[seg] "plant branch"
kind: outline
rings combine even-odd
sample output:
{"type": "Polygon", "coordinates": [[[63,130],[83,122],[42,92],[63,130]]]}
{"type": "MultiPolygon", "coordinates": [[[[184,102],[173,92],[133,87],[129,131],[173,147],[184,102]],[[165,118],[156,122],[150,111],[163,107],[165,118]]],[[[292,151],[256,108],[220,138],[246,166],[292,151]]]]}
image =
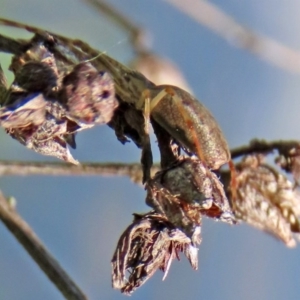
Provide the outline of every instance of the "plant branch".
{"type": "Polygon", "coordinates": [[[300,73],[300,52],[290,48],[287,46],[277,41],[253,31],[240,24],[215,5],[206,1],[200,1],[188,0],[184,1],[178,0],[164,0],[166,1],[195,20],[200,24],[205,26],[230,43],[235,46],[245,49],[264,60],[282,69],[292,72],[300,73]]]}
{"type": "Polygon", "coordinates": [[[191,92],[191,88],[188,84],[179,67],[171,60],[156,54],[151,50],[152,42],[151,33],[143,28],[141,26],[122,14],[122,13],[105,1],[101,0],[84,0],[82,1],[92,6],[102,14],[107,17],[116,24],[123,30],[126,30],[130,35],[130,41],[136,55],[135,59],[130,62],[130,67],[133,69],[138,71],[147,77],[151,81],[158,85],[169,84],[179,87],[187,91],[191,92]]]}
{"type": "MultiPolygon", "coordinates": [[[[142,175],[142,168],[140,163],[83,163],[78,165],[56,162],[30,162],[10,161],[0,160],[0,176],[20,176],[39,175],[62,176],[85,176],[87,175],[91,176],[95,175],[110,176],[126,176],[136,183],[141,183],[142,175]]],[[[293,148],[299,146],[300,142],[295,140],[286,141],[282,140],[268,142],[264,140],[252,140],[248,145],[242,146],[231,150],[232,159],[238,158],[238,157],[255,153],[269,153],[275,150],[282,154],[288,153],[293,148]]],[[[159,164],[155,164],[152,168],[151,171],[153,175],[160,170],[159,164]]]]}
{"type": "Polygon", "coordinates": [[[21,55],[23,52],[25,48],[26,42],[19,40],[14,39],[0,34],[0,52],[8,53],[12,53],[16,55],[21,55]]]}
{"type": "Polygon", "coordinates": [[[84,0],[82,1],[90,5],[91,5],[106,17],[110,18],[113,22],[117,24],[119,27],[128,31],[131,37],[131,41],[137,52],[142,52],[147,50],[148,48],[147,44],[149,43],[147,39],[147,35],[141,27],[137,25],[111,5],[105,1],[101,0],[84,0]]]}
{"type": "Polygon", "coordinates": [[[84,294],[68,275],[61,267],[57,261],[50,254],[30,227],[10,205],[1,192],[0,193],[0,218],[8,229],[22,245],[47,276],[61,292],[66,299],[75,300],[86,300],[87,298],[84,294]]]}
{"type": "MultiPolygon", "coordinates": [[[[139,163],[132,163],[128,164],[124,163],[85,163],[78,165],[79,166],[65,163],[53,162],[29,162],[7,161],[0,160],[0,176],[10,176],[47,175],[55,176],[90,175],[115,176],[125,176],[130,177],[133,182],[140,183],[142,180],[142,169],[139,163]]],[[[152,168],[152,172],[155,173],[159,170],[158,164],[152,168]]]]}
{"type": "Polygon", "coordinates": [[[281,140],[268,142],[264,140],[259,140],[255,139],[251,141],[250,141],[249,145],[239,147],[232,150],[231,151],[231,155],[232,159],[234,159],[244,155],[247,155],[255,153],[270,153],[276,150],[281,154],[288,154],[288,153],[291,149],[296,147],[299,146],[300,142],[295,140],[285,141],[281,140]]]}

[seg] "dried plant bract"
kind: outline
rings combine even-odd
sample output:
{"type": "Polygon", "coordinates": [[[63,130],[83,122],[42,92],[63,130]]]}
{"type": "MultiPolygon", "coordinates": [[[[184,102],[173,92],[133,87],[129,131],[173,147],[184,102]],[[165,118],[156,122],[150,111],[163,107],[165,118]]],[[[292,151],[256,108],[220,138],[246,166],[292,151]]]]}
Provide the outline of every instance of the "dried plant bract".
{"type": "MultiPolygon", "coordinates": [[[[119,289],[126,294],[131,294],[137,288],[143,284],[153,275],[156,270],[160,269],[165,273],[163,278],[165,278],[169,270],[172,260],[176,258],[179,259],[179,252],[183,252],[188,259],[193,268],[197,269],[198,263],[197,254],[198,251],[195,244],[179,229],[174,226],[163,216],[153,212],[143,215],[135,215],[133,222],[125,231],[120,238],[116,249],[112,259],[112,283],[114,288],[119,289]]],[[[200,228],[195,228],[195,235],[199,236],[197,239],[200,240],[200,232],[200,228]]]]}
{"type": "Polygon", "coordinates": [[[237,187],[237,197],[233,204],[237,218],[258,228],[270,233],[274,236],[283,241],[287,246],[291,247],[295,246],[294,232],[297,236],[300,231],[300,195],[298,191],[294,189],[293,183],[268,165],[264,164],[264,156],[246,156],[238,166],[237,187]]]}

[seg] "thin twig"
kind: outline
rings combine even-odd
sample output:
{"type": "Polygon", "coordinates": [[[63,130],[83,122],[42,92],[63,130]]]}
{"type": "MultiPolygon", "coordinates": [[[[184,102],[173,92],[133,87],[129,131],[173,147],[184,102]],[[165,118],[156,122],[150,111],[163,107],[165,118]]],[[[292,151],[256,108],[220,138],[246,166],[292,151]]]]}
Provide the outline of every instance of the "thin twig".
{"type": "Polygon", "coordinates": [[[21,40],[16,40],[12,38],[10,38],[1,34],[0,35],[0,52],[8,53],[12,53],[16,55],[21,55],[24,51],[24,46],[26,42],[23,43],[21,40]]]}
{"type": "Polygon", "coordinates": [[[141,26],[122,14],[122,13],[105,1],[101,0],[82,0],[90,5],[91,5],[106,17],[110,18],[115,23],[123,30],[126,30],[130,35],[130,40],[131,44],[134,49],[136,57],[130,64],[131,68],[138,71],[147,77],[151,81],[158,85],[169,84],[179,87],[189,92],[192,91],[179,67],[171,60],[154,53],[151,48],[152,44],[151,33],[149,35],[148,31],[141,27],[141,26]]]}
{"type": "Polygon", "coordinates": [[[148,44],[147,35],[143,29],[139,26],[138,26],[114,7],[105,1],[101,0],[82,0],[95,8],[102,14],[109,18],[114,22],[121,28],[129,32],[131,37],[131,41],[137,52],[148,50],[148,44]]]}
{"type": "Polygon", "coordinates": [[[2,69],[1,64],[0,65],[0,105],[2,105],[2,100],[6,93],[7,89],[7,83],[6,78],[2,69]]]}
{"type": "MultiPolygon", "coordinates": [[[[85,163],[78,165],[79,166],[65,163],[53,162],[28,162],[6,161],[0,160],[0,176],[11,176],[48,175],[55,176],[90,175],[115,176],[125,176],[129,177],[133,181],[137,183],[141,183],[142,179],[142,169],[140,163],[132,163],[128,164],[124,163],[85,163]]],[[[155,173],[160,169],[157,165],[152,168],[152,172],[155,173]]]]}
{"type": "Polygon", "coordinates": [[[84,294],[58,263],[50,254],[30,227],[9,204],[0,191],[0,218],[5,225],[22,245],[39,266],[48,277],[60,291],[66,299],[75,300],[86,300],[87,298],[84,294]]]}
{"type": "MultiPolygon", "coordinates": [[[[142,169],[140,163],[83,163],[78,165],[56,162],[30,162],[10,161],[0,160],[0,176],[22,176],[39,175],[62,176],[85,176],[87,175],[91,176],[95,175],[108,176],[125,176],[130,178],[133,182],[140,183],[142,176],[142,169]]],[[[234,159],[244,155],[256,153],[269,153],[277,149],[281,153],[285,153],[295,147],[299,146],[300,142],[295,140],[286,141],[282,140],[277,141],[253,140],[248,145],[242,146],[231,150],[231,157],[234,159]]],[[[154,174],[161,169],[157,163],[151,169],[152,174],[154,174]]]]}
{"type": "Polygon", "coordinates": [[[188,0],[184,1],[180,0],[164,0],[166,1],[180,10],[201,24],[205,26],[223,38],[231,44],[241,48],[243,48],[256,55],[268,62],[287,71],[299,73],[300,71],[300,52],[290,48],[284,44],[255,32],[238,23],[218,7],[208,1],[200,1],[188,0]]]}
{"type": "Polygon", "coordinates": [[[239,147],[232,150],[231,151],[231,155],[232,159],[238,158],[239,157],[245,155],[256,153],[270,153],[276,150],[281,154],[288,154],[288,153],[291,149],[296,147],[299,146],[300,142],[295,140],[285,141],[281,140],[277,141],[272,141],[268,142],[264,140],[255,140],[257,139],[250,141],[249,145],[239,147]]]}

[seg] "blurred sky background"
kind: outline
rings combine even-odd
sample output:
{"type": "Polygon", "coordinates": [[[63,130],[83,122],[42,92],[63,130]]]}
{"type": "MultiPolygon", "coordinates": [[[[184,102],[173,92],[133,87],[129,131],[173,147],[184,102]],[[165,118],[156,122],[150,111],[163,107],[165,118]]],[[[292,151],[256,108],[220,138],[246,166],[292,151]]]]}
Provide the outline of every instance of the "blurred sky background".
{"type": "MultiPolygon", "coordinates": [[[[153,0],[110,0],[112,4],[135,22],[147,29],[153,37],[153,50],[159,55],[168,57],[177,63],[186,77],[195,94],[212,112],[220,124],[231,148],[245,144],[254,138],[279,139],[299,139],[300,85],[300,76],[280,69],[241,49],[236,48],[163,1],[153,0]]],[[[119,236],[132,220],[132,213],[150,211],[144,203],[145,191],[127,178],[29,176],[0,178],[0,188],[5,194],[16,197],[18,211],[31,226],[56,258],[91,299],[127,299],[120,292],[112,289],[110,261],[119,236]]],[[[188,299],[259,300],[300,299],[300,247],[291,250],[270,236],[246,225],[231,226],[205,219],[202,230],[203,240],[199,250],[199,271],[193,271],[184,256],[180,262],[173,262],[168,277],[162,282],[162,273],[158,272],[142,287],[132,295],[131,299],[156,299],[175,300],[188,299]]],[[[124,63],[128,63],[134,56],[127,33],[91,7],[78,0],[54,0],[50,1],[26,0],[0,0],[0,16],[40,27],[67,36],[84,40],[96,48],[107,51],[109,55],[124,63]]],[[[4,226],[0,223],[0,300],[42,300],[62,299],[61,295],[4,226]]],[[[300,2],[296,0],[279,1],[241,0],[216,1],[213,2],[240,23],[255,31],[268,36],[300,51],[300,2]]],[[[111,162],[139,162],[140,152],[132,143],[123,146],[116,139],[113,131],[105,126],[78,133],[77,140],[77,150],[72,152],[78,161],[111,162]]],[[[27,150],[0,130],[0,159],[8,160],[57,161],[27,150]]],[[[18,37],[30,37],[28,33],[0,27],[0,32],[18,37]]],[[[8,67],[9,55],[0,55],[0,60],[4,69],[8,67]]],[[[159,160],[158,151],[154,149],[155,162],[159,160]]]]}

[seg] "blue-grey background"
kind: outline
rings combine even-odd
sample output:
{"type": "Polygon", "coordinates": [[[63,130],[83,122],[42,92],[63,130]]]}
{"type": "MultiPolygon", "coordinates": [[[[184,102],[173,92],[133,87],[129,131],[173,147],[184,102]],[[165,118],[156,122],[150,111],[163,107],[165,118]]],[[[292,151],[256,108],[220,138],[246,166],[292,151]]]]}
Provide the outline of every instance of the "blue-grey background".
{"type": "MultiPolygon", "coordinates": [[[[129,17],[149,30],[153,37],[153,48],[157,54],[171,58],[179,65],[196,95],[213,113],[220,124],[231,147],[244,144],[253,138],[282,139],[299,139],[300,85],[300,76],[286,72],[261,60],[246,51],[235,48],[209,30],[201,26],[166,3],[158,0],[112,0],[112,4],[129,17]]],[[[148,210],[144,202],[144,190],[126,178],[30,176],[0,178],[0,188],[7,195],[13,195],[17,200],[17,210],[37,233],[44,243],[91,299],[126,299],[119,292],[111,288],[110,269],[110,260],[119,235],[131,221],[133,212],[144,212],[148,210]]],[[[257,299],[300,299],[300,247],[291,250],[273,238],[246,225],[234,226],[203,220],[203,240],[199,252],[199,270],[193,272],[185,258],[173,264],[166,280],[161,283],[162,273],[158,272],[144,286],[134,293],[131,299],[223,299],[238,300],[257,299]]],[[[39,26],[67,36],[79,38],[102,50],[107,50],[111,56],[126,64],[133,56],[132,48],[128,40],[128,35],[107,18],[80,1],[74,0],[39,1],[35,0],[0,0],[0,16],[39,26]]],[[[4,226],[0,223],[0,300],[38,300],[62,299],[62,297],[4,226]]],[[[216,4],[239,22],[250,28],[300,50],[300,2],[296,0],[279,1],[243,0],[214,0],[216,4]]],[[[131,162],[139,160],[139,151],[131,144],[124,146],[117,142],[112,130],[104,126],[78,134],[78,148],[73,155],[81,161],[96,161],[131,162]]],[[[41,156],[24,148],[0,130],[0,159],[46,161],[55,159],[41,156]]],[[[28,37],[26,33],[1,27],[0,31],[20,37],[28,37]]],[[[0,60],[5,69],[8,65],[8,55],[1,55],[0,60]]],[[[158,161],[158,151],[154,157],[158,161]]]]}

